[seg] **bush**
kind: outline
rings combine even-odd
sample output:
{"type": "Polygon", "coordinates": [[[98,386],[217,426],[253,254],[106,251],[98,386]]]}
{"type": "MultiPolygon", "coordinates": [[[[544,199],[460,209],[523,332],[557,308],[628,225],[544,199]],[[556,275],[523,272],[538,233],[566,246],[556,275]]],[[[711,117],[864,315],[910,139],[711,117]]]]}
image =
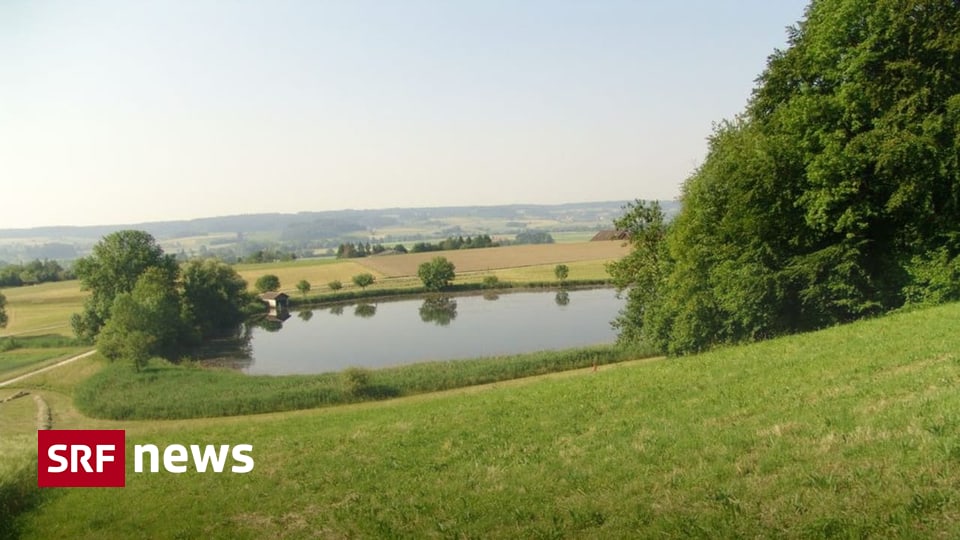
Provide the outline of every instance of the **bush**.
{"type": "Polygon", "coordinates": [[[329,281],[328,286],[331,290],[336,291],[340,290],[343,286],[340,280],[334,280],[330,282],[329,281]]]}
{"type": "Polygon", "coordinates": [[[371,374],[369,370],[361,368],[352,367],[347,369],[341,373],[341,378],[344,392],[348,395],[355,396],[363,395],[370,387],[371,374]]]}
{"type": "Polygon", "coordinates": [[[500,283],[499,277],[493,275],[483,277],[483,286],[487,288],[496,288],[500,283]]]}

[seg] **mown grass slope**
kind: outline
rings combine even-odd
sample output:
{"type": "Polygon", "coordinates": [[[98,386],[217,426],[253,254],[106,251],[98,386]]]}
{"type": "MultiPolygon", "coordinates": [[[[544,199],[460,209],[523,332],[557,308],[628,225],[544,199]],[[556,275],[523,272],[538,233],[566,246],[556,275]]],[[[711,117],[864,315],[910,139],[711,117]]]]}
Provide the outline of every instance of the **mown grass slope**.
{"type": "Polygon", "coordinates": [[[42,505],[18,522],[27,537],[105,538],[142,536],[252,538],[350,537],[597,538],[656,537],[952,537],[960,526],[960,303],[686,358],[613,366],[375,404],[247,417],[165,422],[95,423],[127,428],[128,453],[134,444],[253,444],[256,467],[250,474],[133,474],[130,463],[126,489],[49,490],[42,505]]]}

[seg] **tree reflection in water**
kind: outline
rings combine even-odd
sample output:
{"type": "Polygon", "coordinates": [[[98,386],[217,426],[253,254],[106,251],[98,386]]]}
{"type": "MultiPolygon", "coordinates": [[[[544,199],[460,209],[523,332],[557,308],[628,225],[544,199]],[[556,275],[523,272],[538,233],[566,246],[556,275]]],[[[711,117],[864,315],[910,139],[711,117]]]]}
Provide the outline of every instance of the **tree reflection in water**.
{"type": "Polygon", "coordinates": [[[561,290],[556,293],[555,298],[555,303],[559,306],[567,306],[570,302],[569,293],[565,290],[561,290]]]}
{"type": "Polygon", "coordinates": [[[363,318],[368,318],[373,317],[376,313],[376,306],[371,304],[358,304],[355,308],[354,315],[363,318]]]}
{"type": "Polygon", "coordinates": [[[420,319],[424,322],[431,322],[439,326],[447,326],[457,317],[457,301],[448,296],[433,296],[425,299],[419,310],[420,319]]]}

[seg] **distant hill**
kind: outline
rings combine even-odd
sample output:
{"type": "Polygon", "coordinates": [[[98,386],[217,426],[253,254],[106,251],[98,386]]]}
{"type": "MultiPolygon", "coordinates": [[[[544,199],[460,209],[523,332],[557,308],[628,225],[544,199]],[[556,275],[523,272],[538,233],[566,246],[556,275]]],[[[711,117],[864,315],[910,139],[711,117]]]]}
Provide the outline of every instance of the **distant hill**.
{"type": "MultiPolygon", "coordinates": [[[[364,241],[394,243],[441,238],[452,235],[488,234],[493,235],[513,235],[527,229],[554,233],[598,230],[610,227],[613,219],[619,216],[626,200],[552,205],[519,204],[515,205],[322,211],[318,212],[247,214],[183,220],[95,226],[58,226],[21,229],[0,229],[0,261],[12,262],[42,258],[69,260],[83,255],[104,235],[123,229],[136,229],[148,231],[167,249],[190,255],[229,249],[242,252],[270,247],[305,251],[326,249],[345,241],[364,241]]],[[[678,202],[662,202],[669,216],[676,210],[678,202]]]]}

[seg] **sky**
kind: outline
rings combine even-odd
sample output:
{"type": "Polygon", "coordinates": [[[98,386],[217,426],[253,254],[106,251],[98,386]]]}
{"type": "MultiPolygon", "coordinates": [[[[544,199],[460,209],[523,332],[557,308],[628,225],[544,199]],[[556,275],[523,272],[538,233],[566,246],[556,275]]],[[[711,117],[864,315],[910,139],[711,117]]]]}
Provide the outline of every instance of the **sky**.
{"type": "Polygon", "coordinates": [[[236,214],[379,208],[553,203],[677,198],[683,181],[702,163],[713,124],[742,112],[770,53],[786,47],[786,28],[802,18],[806,2],[797,0],[549,0],[266,0],[62,1],[2,0],[0,14],[0,229],[55,225],[127,224],[236,214]]]}

